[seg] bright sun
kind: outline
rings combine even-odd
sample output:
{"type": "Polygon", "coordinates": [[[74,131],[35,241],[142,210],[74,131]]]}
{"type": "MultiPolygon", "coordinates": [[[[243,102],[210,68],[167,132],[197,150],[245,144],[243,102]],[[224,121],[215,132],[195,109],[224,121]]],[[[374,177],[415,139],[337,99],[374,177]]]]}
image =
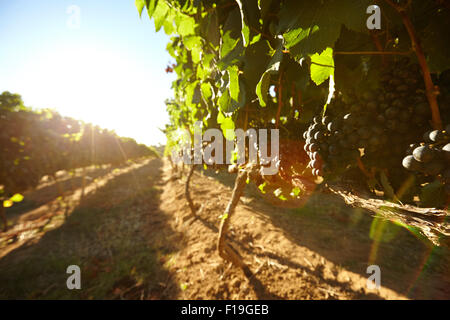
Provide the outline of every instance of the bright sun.
{"type": "Polygon", "coordinates": [[[28,99],[33,102],[33,106],[53,108],[63,114],[108,128],[113,129],[120,135],[135,137],[146,143],[155,143],[164,139],[164,135],[158,130],[167,120],[163,102],[152,99],[152,91],[163,97],[168,97],[171,91],[164,86],[159,84],[130,58],[127,53],[113,52],[96,45],[91,47],[80,47],[61,46],[35,59],[38,63],[26,65],[17,74],[17,78],[12,81],[20,84],[26,103],[28,99]]]}

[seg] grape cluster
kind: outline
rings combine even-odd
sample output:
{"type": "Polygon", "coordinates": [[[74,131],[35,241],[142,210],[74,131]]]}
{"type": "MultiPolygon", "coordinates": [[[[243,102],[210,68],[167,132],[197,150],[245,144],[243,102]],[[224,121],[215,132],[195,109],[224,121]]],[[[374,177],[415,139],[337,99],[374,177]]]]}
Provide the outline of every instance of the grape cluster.
{"type": "Polygon", "coordinates": [[[306,142],[305,149],[310,157],[310,164],[315,175],[326,175],[331,172],[338,173],[354,164],[357,157],[363,152],[362,162],[368,167],[376,167],[382,169],[391,169],[393,177],[398,175],[398,184],[403,183],[404,175],[398,173],[404,153],[410,142],[419,140],[421,131],[426,130],[430,113],[419,65],[411,65],[407,59],[402,59],[392,64],[391,68],[383,73],[378,89],[369,90],[361,90],[361,92],[350,92],[346,95],[336,95],[327,109],[327,114],[324,118],[316,117],[304,135],[306,142]]]}
{"type": "Polygon", "coordinates": [[[322,118],[318,116],[313,119],[313,122],[303,136],[306,141],[304,148],[310,158],[309,165],[312,169],[313,176],[328,176],[332,173],[337,174],[350,165],[355,163],[360,154],[358,149],[360,141],[355,131],[357,131],[357,126],[353,120],[350,113],[338,118],[332,120],[327,116],[322,118]]]}
{"type": "Polygon", "coordinates": [[[426,132],[423,137],[424,142],[417,144],[411,144],[407,150],[407,156],[403,158],[402,165],[408,170],[433,179],[439,179],[445,186],[447,193],[450,193],[450,125],[447,125],[444,131],[436,130],[426,132]]]}
{"type": "Polygon", "coordinates": [[[406,59],[401,59],[382,75],[380,88],[363,96],[366,111],[370,119],[366,123],[366,128],[371,134],[367,141],[363,143],[365,151],[364,161],[367,165],[385,169],[398,169],[405,150],[411,141],[417,141],[420,136],[420,131],[424,131],[430,118],[430,111],[427,100],[419,65],[409,65],[406,59]]]}

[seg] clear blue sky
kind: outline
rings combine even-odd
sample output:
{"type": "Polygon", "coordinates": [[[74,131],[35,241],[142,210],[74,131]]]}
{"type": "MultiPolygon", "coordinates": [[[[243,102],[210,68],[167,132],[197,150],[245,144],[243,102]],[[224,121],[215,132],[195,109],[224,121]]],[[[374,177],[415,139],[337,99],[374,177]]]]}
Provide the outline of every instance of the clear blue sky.
{"type": "Polygon", "coordinates": [[[171,59],[165,48],[169,39],[163,31],[155,32],[153,23],[144,12],[140,20],[133,0],[38,0],[23,0],[5,1],[1,0],[0,5],[0,92],[7,91],[21,94],[26,105],[36,108],[52,108],[65,115],[97,124],[103,127],[116,130],[118,134],[135,138],[139,142],[150,144],[165,143],[165,136],[157,129],[163,127],[167,121],[164,100],[172,96],[171,83],[174,79],[174,75],[165,73],[164,69],[171,59]]]}

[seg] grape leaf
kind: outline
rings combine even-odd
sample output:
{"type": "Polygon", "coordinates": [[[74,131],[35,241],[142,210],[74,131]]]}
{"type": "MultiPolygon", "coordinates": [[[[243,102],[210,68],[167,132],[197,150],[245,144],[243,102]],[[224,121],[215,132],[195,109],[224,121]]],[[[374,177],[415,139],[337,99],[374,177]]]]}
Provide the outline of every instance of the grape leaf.
{"type": "Polygon", "coordinates": [[[146,1],[147,11],[149,18],[152,18],[153,15],[158,3],[158,0],[144,0],[146,1]]]}
{"type": "Polygon", "coordinates": [[[234,140],[235,136],[234,130],[235,126],[234,122],[231,117],[225,117],[220,111],[217,118],[217,122],[219,123],[224,135],[227,140],[234,140]]]}
{"type": "Polygon", "coordinates": [[[158,32],[161,28],[162,27],[170,9],[167,4],[163,1],[158,1],[158,3],[152,16],[153,16],[155,25],[155,31],[158,32]]]}
{"type": "Polygon", "coordinates": [[[311,79],[318,85],[322,84],[326,80],[332,75],[334,75],[334,69],[333,48],[327,48],[320,54],[316,53],[311,56],[311,65],[310,69],[311,79]]]}
{"type": "Polygon", "coordinates": [[[144,6],[145,8],[145,0],[135,0],[135,5],[138,11],[140,18],[142,13],[144,6]]]}
{"type": "Polygon", "coordinates": [[[213,12],[207,15],[201,20],[200,24],[200,28],[202,36],[206,41],[206,42],[214,48],[217,48],[220,44],[220,33],[218,17],[216,10],[213,11],[213,12]]]}
{"type": "Polygon", "coordinates": [[[270,84],[270,78],[272,74],[276,74],[279,70],[280,66],[283,56],[282,50],[282,46],[279,46],[275,52],[270,62],[267,70],[263,74],[260,80],[257,85],[256,89],[256,93],[258,97],[261,106],[264,107],[267,105],[268,99],[268,92],[270,84]]]}
{"type": "Polygon", "coordinates": [[[278,31],[283,33],[283,37],[286,43],[286,47],[290,49],[291,54],[298,58],[315,53],[320,52],[328,47],[333,47],[339,36],[342,25],[346,25],[350,29],[361,32],[367,32],[366,21],[367,18],[366,9],[370,2],[366,0],[332,0],[316,3],[305,1],[290,0],[280,9],[280,22],[278,31]]]}
{"type": "Polygon", "coordinates": [[[24,198],[25,197],[21,194],[17,193],[13,195],[10,199],[11,201],[16,202],[21,202],[24,198]]]}
{"type": "Polygon", "coordinates": [[[244,14],[242,2],[241,0],[236,0],[239,6],[241,18],[242,32],[241,30],[243,40],[243,44],[245,48],[249,43],[250,35],[250,31],[249,27],[246,22],[246,17],[245,19],[244,14]]]}
{"type": "Polygon", "coordinates": [[[184,15],[177,15],[178,19],[175,19],[175,23],[177,24],[177,33],[181,36],[183,37],[191,35],[195,35],[195,29],[196,23],[194,19],[194,18],[184,15]]]}
{"type": "Polygon", "coordinates": [[[9,200],[4,200],[3,203],[3,207],[6,208],[12,207],[13,203],[13,201],[9,200]]]}
{"type": "Polygon", "coordinates": [[[231,98],[237,101],[238,101],[239,97],[239,68],[235,65],[231,66],[227,69],[229,74],[229,86],[230,94],[231,98]]]}
{"type": "Polygon", "coordinates": [[[211,84],[208,82],[203,82],[201,85],[201,90],[203,98],[208,101],[208,100],[212,98],[213,92],[213,90],[211,84]]]}
{"type": "Polygon", "coordinates": [[[273,51],[269,44],[267,40],[261,38],[260,40],[248,46],[245,52],[245,57],[244,61],[243,74],[245,81],[249,88],[255,88],[260,80],[262,75],[267,67],[271,59],[271,52],[273,55],[273,51]]]}

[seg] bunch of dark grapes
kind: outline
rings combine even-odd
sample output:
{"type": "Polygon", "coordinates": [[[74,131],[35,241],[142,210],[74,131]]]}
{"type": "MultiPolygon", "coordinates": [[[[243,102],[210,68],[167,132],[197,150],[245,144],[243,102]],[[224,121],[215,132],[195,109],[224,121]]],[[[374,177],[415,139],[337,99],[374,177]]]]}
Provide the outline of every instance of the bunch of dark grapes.
{"type": "MultiPolygon", "coordinates": [[[[306,132],[305,130],[303,137],[306,141],[304,148],[308,154],[310,159],[309,165],[312,169],[313,176],[330,176],[330,174],[339,174],[350,165],[355,163],[360,154],[358,149],[360,141],[357,135],[357,125],[350,113],[343,116],[339,116],[333,117],[333,121],[329,116],[322,117],[316,116],[306,132]]],[[[346,110],[345,104],[339,98],[332,103],[333,106],[339,104],[341,108],[335,110],[346,110]]]]}
{"type": "Polygon", "coordinates": [[[364,160],[367,165],[394,171],[399,168],[405,150],[411,141],[417,141],[429,123],[431,117],[419,65],[409,64],[407,59],[401,59],[382,75],[380,88],[363,96],[367,113],[371,114],[369,123],[367,123],[367,130],[371,132],[371,136],[365,145],[365,155],[364,160]]]}
{"type": "Polygon", "coordinates": [[[446,194],[450,194],[450,125],[447,125],[443,131],[437,130],[426,132],[423,137],[424,142],[417,144],[411,144],[407,151],[407,156],[403,158],[402,165],[408,170],[416,173],[424,178],[423,181],[428,181],[439,180],[445,187],[446,194]]]}
{"type": "Polygon", "coordinates": [[[327,114],[324,118],[316,117],[304,135],[306,142],[305,149],[310,157],[310,165],[313,169],[313,174],[324,176],[332,172],[338,174],[355,163],[356,159],[362,150],[364,155],[361,160],[368,167],[374,167],[391,171],[394,187],[400,187],[408,173],[402,172],[401,163],[405,150],[411,142],[419,140],[421,131],[425,131],[431,118],[419,65],[410,64],[408,59],[401,59],[393,64],[382,76],[378,89],[349,92],[345,95],[337,95],[327,108],[327,114]]]}

